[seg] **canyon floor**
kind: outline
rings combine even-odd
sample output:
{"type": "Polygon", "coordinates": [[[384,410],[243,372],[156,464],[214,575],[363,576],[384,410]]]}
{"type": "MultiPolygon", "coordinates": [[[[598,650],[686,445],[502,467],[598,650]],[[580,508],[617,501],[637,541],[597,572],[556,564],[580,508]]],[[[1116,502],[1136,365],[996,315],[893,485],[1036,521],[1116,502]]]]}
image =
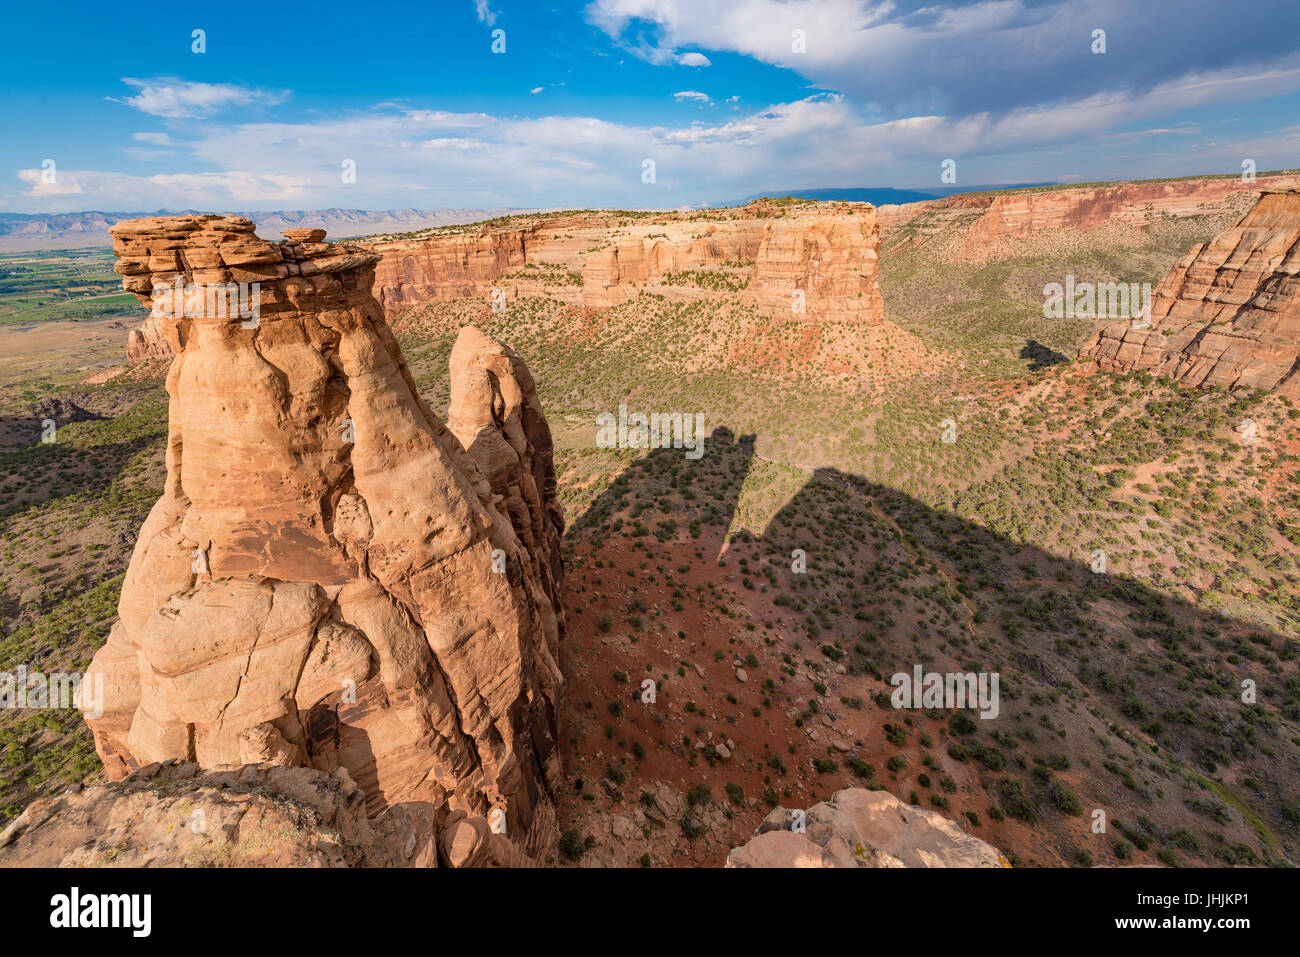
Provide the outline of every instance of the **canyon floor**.
{"type": "MultiPolygon", "coordinates": [[[[566,615],[560,865],[720,866],[773,806],[806,807],[847,786],[877,787],[943,814],[1025,866],[1280,864],[1300,861],[1300,412],[1288,399],[1260,391],[1191,390],[1144,373],[1112,376],[1073,360],[1103,321],[1042,318],[1042,287],[1067,275],[1155,285],[1189,249],[1235,223],[1254,198],[1241,192],[1188,213],[969,243],[974,211],[930,207],[880,233],[879,283],[893,338],[879,343],[880,375],[831,381],[766,357],[759,366],[713,360],[716,346],[746,315],[728,296],[679,301],[645,292],[598,311],[537,291],[496,312],[485,297],[422,303],[393,321],[403,353],[426,401],[445,417],[447,360],[459,328],[472,321],[526,358],[554,434],[559,495],[565,509],[566,615]],[[891,707],[889,676],[919,664],[927,670],[1000,673],[1000,718],[891,707]],[[595,417],[625,404],[633,411],[702,413],[708,436],[703,456],[598,448],[595,417]],[[644,679],[655,681],[656,706],[641,702],[644,679]],[[1257,702],[1242,704],[1242,681],[1256,682],[1257,702]],[[1249,418],[1259,440],[1245,444],[1238,429],[1249,418]]],[[[0,328],[0,423],[2,660],[49,672],[84,668],[107,634],[136,532],[161,488],[168,402],[156,368],[121,369],[125,325],[118,319],[0,328]],[[38,444],[41,419],[81,408],[52,445],[38,444]]],[[[0,712],[0,824],[30,801],[101,774],[89,733],[77,711],[0,712]]]]}

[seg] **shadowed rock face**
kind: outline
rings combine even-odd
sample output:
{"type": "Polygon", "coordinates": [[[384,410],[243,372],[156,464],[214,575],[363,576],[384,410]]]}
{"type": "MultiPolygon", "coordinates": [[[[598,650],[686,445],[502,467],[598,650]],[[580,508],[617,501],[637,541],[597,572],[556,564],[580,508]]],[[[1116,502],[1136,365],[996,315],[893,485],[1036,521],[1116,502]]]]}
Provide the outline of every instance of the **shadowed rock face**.
{"type": "Polygon", "coordinates": [[[801,867],[1010,867],[1008,860],[995,847],[969,834],[940,814],[905,804],[887,792],[854,788],[837,791],[828,802],[815,804],[807,810],[799,831],[792,830],[794,813],[779,807],[766,817],[751,840],[730,852],[725,865],[730,868],[801,867]]]}
{"type": "Polygon", "coordinates": [[[1269,390],[1291,397],[1300,397],[1300,190],[1266,192],[1237,224],[1208,243],[1195,246],[1160,283],[1152,297],[1150,328],[1140,329],[1128,320],[1108,325],[1080,352],[1080,359],[1091,359],[1108,371],[1148,370],[1196,386],[1248,387],[1269,390]]]}
{"type": "Polygon", "coordinates": [[[377,254],[324,241],[317,230],[275,244],[256,238],[251,221],[237,217],[185,216],[126,221],[112,229],[125,287],[146,302],[156,285],[258,283],[257,321],[219,315],[205,305],[176,314],[163,294],[161,325],[176,354],[167,379],[170,413],[166,487],[142,528],[123,586],[118,622],[89,670],[104,675],[103,715],[88,719],[109,776],[118,779],[139,765],[176,758],[216,770],[254,763],[344,769],[363,791],[371,814],[401,802],[427,805],[440,823],[455,811],[473,820],[501,808],[508,837],[528,853],[542,853],[556,837],[551,796],[560,772],[557,754],[559,531],[564,525],[555,497],[548,430],[523,360],[481,335],[463,361],[491,353],[508,362],[490,401],[482,391],[484,370],[453,369],[453,407],[513,405],[499,417],[465,413],[477,426],[469,453],[420,398],[371,289],[377,254]]]}

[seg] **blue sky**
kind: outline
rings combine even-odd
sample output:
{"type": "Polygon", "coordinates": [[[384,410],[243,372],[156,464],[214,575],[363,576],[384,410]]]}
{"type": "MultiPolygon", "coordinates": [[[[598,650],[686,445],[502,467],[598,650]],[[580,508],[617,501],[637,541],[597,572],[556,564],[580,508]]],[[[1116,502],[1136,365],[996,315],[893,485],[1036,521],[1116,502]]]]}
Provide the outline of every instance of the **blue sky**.
{"type": "Polygon", "coordinates": [[[1300,165],[1300,1],[1092,0],[998,0],[940,3],[911,0],[600,0],[568,4],[485,2],[367,4],[321,1],[310,5],[227,2],[202,13],[98,3],[10,6],[0,41],[4,137],[0,145],[0,212],[57,212],[90,210],[595,206],[662,207],[725,201],[763,190],[858,186],[938,187],[945,158],[956,162],[957,184],[1092,180],[1238,172],[1247,158],[1261,170],[1300,165]],[[504,52],[493,53],[493,30],[504,31],[504,52]],[[203,30],[206,52],[194,52],[193,31],[203,30]],[[1096,30],[1104,30],[1105,53],[1094,52],[1096,30]],[[654,182],[643,181],[647,159],[654,163],[654,182]]]}

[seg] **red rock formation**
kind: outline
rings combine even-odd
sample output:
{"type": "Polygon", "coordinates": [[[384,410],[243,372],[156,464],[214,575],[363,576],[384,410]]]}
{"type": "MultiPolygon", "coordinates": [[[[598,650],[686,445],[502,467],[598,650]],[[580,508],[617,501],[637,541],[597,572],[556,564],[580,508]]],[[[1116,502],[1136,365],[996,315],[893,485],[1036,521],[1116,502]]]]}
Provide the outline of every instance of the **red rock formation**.
{"type": "Polygon", "coordinates": [[[1149,370],[1195,386],[1254,387],[1300,398],[1300,190],[1265,192],[1242,220],[1207,244],[1197,244],[1162,281],[1153,294],[1149,328],[1138,328],[1129,320],[1107,326],[1081,351],[1080,358],[1092,360],[1108,371],[1149,370]]]}
{"type": "Polygon", "coordinates": [[[378,242],[370,247],[385,257],[377,272],[376,295],[393,316],[420,302],[488,295],[496,287],[508,287],[508,295],[549,295],[571,305],[602,309],[625,303],[644,290],[679,298],[704,298],[716,294],[703,285],[666,281],[677,272],[726,268],[751,285],[744,298],[777,319],[791,316],[795,290],[805,292],[805,316],[880,321],[884,312],[875,282],[878,235],[872,206],[864,204],[828,204],[785,212],[778,217],[756,207],[734,212],[734,217],[701,222],[676,214],[640,219],[632,225],[609,221],[603,213],[554,218],[525,227],[482,231],[472,236],[433,236],[428,239],[378,242]],[[543,274],[528,269],[558,269],[582,281],[569,286],[547,286],[543,274]]]}
{"type": "MultiPolygon", "coordinates": [[[[617,305],[635,296],[639,286],[643,286],[651,277],[661,274],[651,269],[651,261],[646,257],[645,240],[629,240],[620,242],[591,254],[584,263],[581,274],[583,282],[582,304],[594,308],[606,308],[617,305]]],[[[664,256],[662,250],[665,244],[659,243],[660,252],[653,261],[656,265],[671,261],[671,254],[664,256]]]]}
{"type": "MultiPolygon", "coordinates": [[[[508,299],[542,296],[582,310],[602,310],[625,304],[643,292],[674,302],[717,301],[721,310],[735,313],[716,336],[716,360],[758,374],[782,377],[808,374],[882,384],[909,376],[935,362],[919,340],[886,322],[877,279],[879,232],[872,206],[858,203],[756,204],[738,209],[631,217],[614,213],[571,214],[513,228],[511,234],[526,235],[523,264],[489,268],[467,285],[458,280],[443,285],[423,264],[442,261],[467,238],[442,236],[373,244],[387,258],[378,268],[376,287],[390,315],[401,315],[421,298],[429,303],[471,295],[485,301],[498,290],[508,299]],[[398,278],[418,271],[425,279],[402,287],[402,297],[395,296],[398,278]]],[[[473,238],[479,249],[498,242],[483,234],[473,238]]]]}
{"type": "MultiPolygon", "coordinates": [[[[185,216],[123,222],[112,229],[125,287],[141,296],[174,283],[258,283],[260,317],[251,322],[200,307],[197,313],[161,319],[178,353],[166,381],[171,403],[165,491],[142,528],[122,590],[118,622],[89,670],[105,675],[103,715],[89,719],[108,774],[116,779],[140,764],[179,758],[213,770],[252,763],[341,768],[363,789],[371,812],[410,801],[429,806],[439,822],[456,811],[474,820],[500,807],[508,836],[532,854],[556,839],[551,793],[558,782],[555,708],[561,685],[557,651],[558,513],[551,486],[534,487],[549,464],[548,433],[523,363],[510,355],[515,419],[502,419],[518,464],[483,455],[487,473],[420,398],[372,290],[376,253],[321,241],[315,232],[277,244],[256,238],[251,221],[237,217],[185,216]],[[528,516],[537,555],[515,533],[514,501],[493,487],[521,489],[520,499],[542,516],[528,516]]],[[[454,369],[454,378],[479,384],[472,373],[454,369]]]]}
{"type": "Polygon", "coordinates": [[[883,303],[877,282],[878,232],[873,208],[864,205],[858,212],[837,216],[780,219],[765,224],[747,297],[774,315],[802,312],[811,319],[832,318],[875,324],[883,321],[883,303]],[[798,311],[795,306],[798,293],[803,293],[798,311]]]}
{"type": "Polygon", "coordinates": [[[555,493],[556,487],[551,433],[540,404],[531,374],[517,352],[468,325],[461,332],[450,355],[451,381],[448,427],[476,462],[489,483],[497,508],[504,509],[533,566],[535,577],[526,580],[541,582],[547,600],[537,602],[540,613],[547,617],[547,636],[557,636],[564,620],[558,585],[563,575],[560,541],[566,523],[555,493]]]}
{"type": "Polygon", "coordinates": [[[313,768],[250,765],[226,771],[204,771],[192,762],[147,765],[120,782],[92,788],[75,788],[57,796],[34,800],[0,835],[0,867],[426,867],[438,864],[438,842],[432,810],[419,805],[397,805],[375,820],[367,819],[364,795],[341,767],[329,775],[313,768]]]}
{"type": "Polygon", "coordinates": [[[166,340],[164,324],[149,316],[137,327],[129,331],[126,352],[127,359],[130,365],[135,366],[152,361],[169,361],[175,354],[172,345],[166,340]]]}
{"type": "Polygon", "coordinates": [[[878,207],[879,226],[886,229],[904,225],[921,213],[935,210],[984,210],[967,231],[965,253],[972,253],[988,243],[1006,239],[1023,239],[1036,232],[1054,230],[1090,230],[1115,220],[1141,225],[1163,216],[1190,216],[1222,205],[1236,195],[1268,188],[1287,188],[1300,184],[1298,176],[1285,175],[1262,177],[1248,183],[1239,177],[1197,178],[1184,180],[1116,183],[1093,187],[1064,187],[971,194],[958,194],[941,199],[878,207]]]}
{"type": "Polygon", "coordinates": [[[484,225],[476,234],[447,236],[425,241],[378,243],[372,247],[384,258],[378,270],[374,293],[387,310],[399,312],[413,304],[430,300],[460,298],[480,294],[509,270],[527,263],[527,252],[536,228],[494,230],[484,225]]]}

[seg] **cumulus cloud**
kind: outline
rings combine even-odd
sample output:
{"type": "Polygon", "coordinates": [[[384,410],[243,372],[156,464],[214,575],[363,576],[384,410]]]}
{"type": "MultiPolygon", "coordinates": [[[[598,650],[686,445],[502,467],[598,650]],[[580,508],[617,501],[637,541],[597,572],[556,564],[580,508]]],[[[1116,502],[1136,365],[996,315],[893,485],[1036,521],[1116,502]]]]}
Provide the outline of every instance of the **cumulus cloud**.
{"type": "Polygon", "coordinates": [[[46,170],[40,169],[25,169],[17,171],[18,179],[33,186],[26,194],[32,197],[43,198],[64,195],[75,195],[87,192],[84,174],[59,170],[55,168],[52,175],[47,175],[46,170]]]}
{"type": "Polygon", "coordinates": [[[135,95],[119,98],[108,97],[110,101],[124,104],[147,114],[167,119],[201,118],[235,107],[269,107],[281,103],[289,96],[289,92],[259,89],[224,83],[214,84],[181,80],[177,78],[162,78],[148,79],[122,78],[122,82],[138,91],[135,95]]]}
{"type": "Polygon", "coordinates": [[[701,53],[697,52],[686,52],[677,57],[677,61],[680,65],[695,67],[708,67],[712,65],[708,57],[701,53]]]}
{"type": "Polygon", "coordinates": [[[25,196],[41,198],[73,194],[79,197],[71,202],[47,203],[41,208],[66,211],[85,209],[88,199],[95,206],[117,210],[133,210],[141,207],[179,209],[192,208],[218,210],[246,209],[265,204],[298,204],[314,195],[307,177],[246,170],[215,172],[162,174],[143,176],[107,171],[59,170],[55,183],[44,183],[40,170],[18,170],[18,178],[32,186],[25,196]]]}
{"type": "Polygon", "coordinates": [[[692,101],[704,104],[712,102],[711,98],[703,92],[690,90],[675,92],[673,95],[674,99],[680,102],[692,101]]]}
{"type": "Polygon", "coordinates": [[[490,27],[494,26],[499,16],[499,13],[490,9],[488,0],[475,0],[475,9],[478,20],[490,27]]]}

